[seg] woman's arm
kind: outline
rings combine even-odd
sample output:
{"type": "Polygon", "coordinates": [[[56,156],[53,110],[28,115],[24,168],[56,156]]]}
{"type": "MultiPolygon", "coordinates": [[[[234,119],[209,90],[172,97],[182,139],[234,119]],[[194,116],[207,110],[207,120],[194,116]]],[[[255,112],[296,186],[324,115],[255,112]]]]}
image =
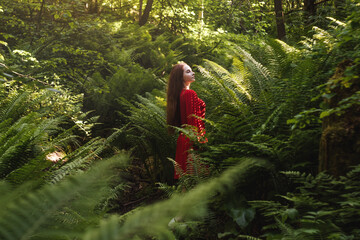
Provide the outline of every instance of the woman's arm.
{"type": "Polygon", "coordinates": [[[186,90],[184,94],[185,110],[186,120],[186,124],[190,125],[195,127],[196,130],[199,135],[199,138],[204,136],[205,132],[205,128],[204,123],[199,117],[203,118],[205,115],[205,107],[203,101],[199,99],[195,91],[191,90],[186,90]]]}

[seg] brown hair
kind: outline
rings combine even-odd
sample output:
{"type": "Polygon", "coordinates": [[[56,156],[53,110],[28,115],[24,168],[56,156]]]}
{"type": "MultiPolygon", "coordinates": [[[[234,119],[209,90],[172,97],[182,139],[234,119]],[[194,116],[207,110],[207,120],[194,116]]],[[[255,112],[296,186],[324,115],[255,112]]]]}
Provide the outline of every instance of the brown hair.
{"type": "Polygon", "coordinates": [[[169,125],[168,130],[169,133],[172,134],[174,133],[174,128],[170,127],[173,126],[180,127],[181,123],[180,114],[180,94],[182,90],[184,88],[184,84],[183,75],[185,62],[174,65],[170,73],[167,89],[167,124],[169,125]]]}

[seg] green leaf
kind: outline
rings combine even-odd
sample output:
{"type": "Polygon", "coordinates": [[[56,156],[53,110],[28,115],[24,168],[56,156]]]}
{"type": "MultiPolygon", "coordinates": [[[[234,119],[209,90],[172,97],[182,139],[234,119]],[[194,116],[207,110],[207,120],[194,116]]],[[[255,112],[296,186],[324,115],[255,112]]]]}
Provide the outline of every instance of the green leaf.
{"type": "Polygon", "coordinates": [[[323,111],[320,115],[320,119],[321,119],[330,115],[332,112],[331,110],[326,110],[328,111],[323,111]]]}
{"type": "Polygon", "coordinates": [[[325,93],[327,94],[323,94],[322,96],[327,99],[331,99],[332,97],[336,95],[336,93],[325,93]]]}
{"type": "Polygon", "coordinates": [[[255,213],[254,209],[250,208],[246,209],[230,209],[230,213],[235,222],[242,228],[244,228],[251,222],[255,215],[255,213]]]}
{"type": "Polygon", "coordinates": [[[312,234],[318,234],[319,233],[319,229],[299,229],[301,230],[297,230],[308,234],[314,235],[312,234]]]}
{"type": "Polygon", "coordinates": [[[290,219],[294,219],[298,216],[298,212],[297,209],[293,208],[289,208],[291,209],[286,209],[286,210],[285,212],[290,219]]]}
{"type": "Polygon", "coordinates": [[[218,233],[218,238],[222,238],[227,237],[233,235],[233,233],[231,232],[226,232],[222,233],[218,233]]]}

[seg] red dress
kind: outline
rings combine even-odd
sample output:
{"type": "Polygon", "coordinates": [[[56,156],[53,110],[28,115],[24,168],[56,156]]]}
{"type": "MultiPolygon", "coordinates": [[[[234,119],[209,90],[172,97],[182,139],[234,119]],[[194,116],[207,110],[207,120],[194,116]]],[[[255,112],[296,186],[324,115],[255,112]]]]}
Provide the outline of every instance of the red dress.
{"type": "MultiPolygon", "coordinates": [[[[205,117],[205,109],[206,105],[197,95],[195,91],[188,89],[190,90],[183,89],[180,95],[180,107],[181,125],[185,124],[188,125],[194,126],[196,130],[199,137],[203,137],[205,133],[205,126],[203,121],[193,116],[194,115],[203,118],[205,117]]],[[[184,173],[187,171],[188,150],[193,146],[188,137],[187,137],[181,132],[177,140],[177,145],[175,161],[181,168],[184,173]]],[[[177,179],[179,178],[179,174],[175,170],[174,178],[177,179]]]]}

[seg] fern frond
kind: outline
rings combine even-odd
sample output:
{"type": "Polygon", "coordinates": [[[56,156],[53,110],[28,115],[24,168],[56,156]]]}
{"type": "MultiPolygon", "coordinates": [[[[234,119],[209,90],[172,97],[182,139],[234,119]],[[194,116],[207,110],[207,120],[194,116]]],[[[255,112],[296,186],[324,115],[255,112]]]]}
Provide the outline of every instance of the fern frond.
{"type": "Polygon", "coordinates": [[[250,236],[246,235],[238,235],[236,236],[240,239],[253,240],[262,240],[262,239],[250,236]]]}
{"type": "Polygon", "coordinates": [[[160,97],[156,97],[148,93],[146,97],[138,96],[138,101],[134,104],[125,101],[124,104],[130,109],[130,113],[127,117],[129,123],[127,127],[123,129],[126,136],[126,141],[132,146],[134,146],[133,155],[142,160],[148,173],[155,183],[157,178],[163,179],[166,178],[170,178],[171,172],[167,169],[172,168],[171,163],[168,162],[167,157],[172,156],[173,152],[175,152],[175,137],[168,134],[167,130],[165,108],[164,101],[162,101],[160,97]],[[148,164],[148,159],[152,159],[151,163],[152,167],[148,164]],[[164,167],[166,170],[162,171],[164,167]]]}
{"type": "Polygon", "coordinates": [[[164,183],[159,183],[161,182],[157,183],[159,189],[165,192],[168,197],[170,197],[174,194],[176,189],[175,190],[175,186],[170,186],[164,183]]]}
{"type": "Polygon", "coordinates": [[[25,92],[14,94],[13,96],[9,96],[5,103],[4,104],[4,99],[1,103],[0,112],[0,122],[1,122],[10,118],[15,120],[20,117],[21,113],[22,115],[27,106],[27,101],[29,100],[30,92],[25,91],[25,92]]]}
{"type": "Polygon", "coordinates": [[[67,162],[57,170],[53,172],[51,177],[49,181],[54,184],[58,182],[67,176],[70,172],[75,171],[87,166],[97,158],[99,154],[103,151],[105,147],[103,139],[99,138],[94,138],[84,145],[80,147],[73,152],[67,155],[62,161],[67,162]]]}
{"type": "MultiPolygon", "coordinates": [[[[86,174],[81,174],[61,183],[57,185],[47,185],[35,192],[26,193],[21,199],[14,199],[1,207],[0,216],[0,233],[1,239],[7,240],[14,239],[28,239],[40,232],[43,225],[48,224],[46,221],[50,220],[54,213],[61,210],[70,200],[74,201],[79,195],[91,197],[95,192],[102,193],[99,189],[102,186],[106,185],[111,167],[115,165],[124,164],[125,159],[122,155],[121,157],[110,159],[93,168],[86,174]]],[[[85,218],[78,216],[79,220],[84,221],[85,218]]],[[[77,215],[73,212],[72,216],[77,215]]],[[[64,235],[64,231],[60,234],[64,235]]],[[[83,204],[87,204],[85,201],[83,204]]]]}
{"type": "MultiPolygon", "coordinates": [[[[198,66],[198,68],[203,75],[213,80],[211,84],[215,84],[215,87],[212,87],[211,90],[220,92],[214,96],[218,97],[221,102],[228,102],[234,104],[238,108],[242,110],[247,107],[243,104],[247,102],[252,98],[249,92],[248,92],[246,84],[244,79],[242,79],[240,74],[233,74],[214,62],[208,60],[204,60],[205,67],[198,66]]],[[[241,69],[241,64],[237,64],[241,69]]],[[[242,72],[239,69],[238,72],[242,72]]]]}
{"type": "MultiPolygon", "coordinates": [[[[296,237],[294,236],[294,232],[295,230],[293,228],[279,220],[276,216],[275,218],[275,222],[276,220],[277,225],[281,231],[282,231],[283,235],[287,236],[296,237]]],[[[294,240],[298,238],[293,238],[294,240]]]]}
{"type": "Polygon", "coordinates": [[[103,239],[131,239],[142,238],[148,236],[152,236],[164,239],[171,239],[173,236],[167,225],[172,217],[180,215],[188,221],[201,218],[206,215],[206,206],[209,200],[216,194],[221,194],[234,188],[234,183],[239,183],[243,181],[248,171],[253,171],[258,168],[267,168],[268,165],[265,161],[253,159],[249,159],[236,166],[226,171],[219,177],[197,186],[183,195],[174,195],[171,199],[145,207],[127,217],[123,224],[120,223],[120,217],[116,216],[103,221],[99,228],[93,229],[85,234],[84,239],[88,240],[103,239]],[[175,204],[177,207],[173,208],[175,204]]]}

